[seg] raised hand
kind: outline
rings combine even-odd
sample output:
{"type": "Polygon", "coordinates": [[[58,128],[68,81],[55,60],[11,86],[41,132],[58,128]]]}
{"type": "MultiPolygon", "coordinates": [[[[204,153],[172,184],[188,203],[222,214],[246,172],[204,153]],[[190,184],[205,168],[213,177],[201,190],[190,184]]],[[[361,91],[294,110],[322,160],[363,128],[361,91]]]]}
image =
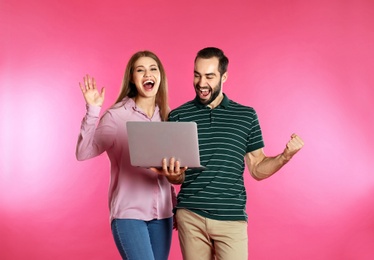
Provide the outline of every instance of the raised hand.
{"type": "Polygon", "coordinates": [[[285,150],[284,148],[283,156],[288,160],[289,160],[304,146],[304,142],[303,141],[298,135],[292,133],[290,141],[287,144],[285,150]]]}
{"type": "Polygon", "coordinates": [[[83,79],[84,83],[83,86],[79,81],[79,85],[85,100],[87,104],[95,106],[102,106],[103,102],[104,102],[105,92],[105,88],[103,87],[100,92],[98,90],[96,86],[96,82],[94,78],[89,76],[90,75],[86,75],[83,79]]]}

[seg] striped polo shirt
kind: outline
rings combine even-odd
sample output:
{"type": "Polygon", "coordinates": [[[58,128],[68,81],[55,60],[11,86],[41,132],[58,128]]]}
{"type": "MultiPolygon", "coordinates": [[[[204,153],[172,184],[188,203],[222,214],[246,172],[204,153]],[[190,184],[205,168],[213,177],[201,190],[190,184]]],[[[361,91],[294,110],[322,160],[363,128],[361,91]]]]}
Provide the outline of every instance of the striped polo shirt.
{"type": "Polygon", "coordinates": [[[257,114],[253,108],[241,105],[231,100],[224,93],[224,97],[220,105],[213,109],[200,103],[198,98],[188,102],[177,108],[172,111],[169,116],[169,121],[178,121],[185,122],[192,121],[196,122],[198,127],[199,146],[201,165],[208,167],[204,171],[191,169],[187,169],[185,180],[181,187],[178,197],[178,201],[177,208],[186,208],[204,217],[219,220],[247,220],[246,208],[246,193],[244,184],[243,173],[245,169],[245,163],[244,158],[247,153],[264,147],[261,129],[258,120],[257,114]]]}

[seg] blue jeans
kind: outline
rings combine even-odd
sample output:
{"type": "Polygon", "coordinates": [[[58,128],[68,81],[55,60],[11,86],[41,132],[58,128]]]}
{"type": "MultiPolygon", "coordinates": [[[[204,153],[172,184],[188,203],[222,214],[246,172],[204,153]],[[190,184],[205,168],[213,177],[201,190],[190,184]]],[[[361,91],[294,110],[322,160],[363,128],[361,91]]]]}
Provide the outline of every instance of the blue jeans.
{"type": "Polygon", "coordinates": [[[167,260],[169,255],[172,237],[172,233],[173,217],[160,220],[155,219],[150,221],[146,221],[133,219],[114,219],[111,224],[112,233],[117,247],[123,259],[138,260],[167,260]]]}

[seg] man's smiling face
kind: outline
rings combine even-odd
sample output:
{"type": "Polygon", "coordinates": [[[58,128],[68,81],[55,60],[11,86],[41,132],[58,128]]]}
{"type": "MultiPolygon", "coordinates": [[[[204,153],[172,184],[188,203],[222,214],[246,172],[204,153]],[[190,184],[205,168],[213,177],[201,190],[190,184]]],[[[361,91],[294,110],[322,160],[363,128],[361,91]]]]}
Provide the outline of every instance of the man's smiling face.
{"type": "Polygon", "coordinates": [[[195,61],[194,74],[194,79],[193,83],[195,90],[197,96],[202,104],[208,105],[214,101],[217,97],[222,95],[222,84],[226,79],[226,73],[221,76],[219,70],[218,71],[219,62],[218,58],[214,57],[207,59],[199,58],[195,61]]]}

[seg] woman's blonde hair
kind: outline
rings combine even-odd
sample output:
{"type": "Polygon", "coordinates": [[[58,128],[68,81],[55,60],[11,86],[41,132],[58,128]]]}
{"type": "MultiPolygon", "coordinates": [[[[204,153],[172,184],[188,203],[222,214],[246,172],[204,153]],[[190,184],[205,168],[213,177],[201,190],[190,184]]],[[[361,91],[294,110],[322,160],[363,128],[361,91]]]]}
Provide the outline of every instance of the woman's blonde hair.
{"type": "Polygon", "coordinates": [[[132,81],[132,76],[134,69],[134,65],[137,60],[142,57],[148,57],[154,59],[156,62],[160,71],[161,80],[160,85],[158,91],[156,95],[156,103],[160,110],[161,121],[166,121],[168,116],[169,111],[168,100],[168,89],[167,79],[166,75],[165,70],[160,60],[153,52],[147,50],[141,51],[134,53],[127,64],[123,79],[120,93],[115,103],[115,104],[121,101],[126,97],[133,98],[139,94],[135,85],[132,81]]]}

